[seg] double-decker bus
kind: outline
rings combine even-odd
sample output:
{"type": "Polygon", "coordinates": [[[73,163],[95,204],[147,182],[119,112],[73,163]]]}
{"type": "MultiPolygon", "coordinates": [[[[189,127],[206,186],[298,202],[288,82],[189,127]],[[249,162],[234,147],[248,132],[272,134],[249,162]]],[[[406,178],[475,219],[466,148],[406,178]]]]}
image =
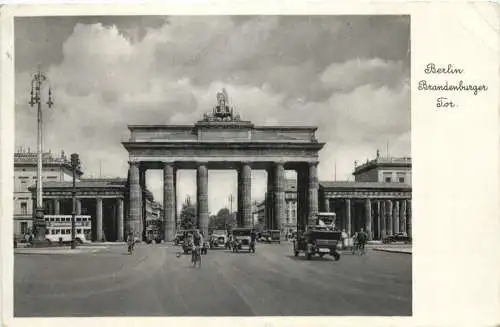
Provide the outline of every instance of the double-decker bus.
{"type": "MultiPolygon", "coordinates": [[[[45,238],[50,242],[60,242],[64,243],[71,242],[72,237],[71,233],[72,223],[72,215],[45,215],[46,229],[46,234],[45,238]]],[[[77,215],[75,218],[75,240],[79,243],[86,243],[91,241],[91,215],[77,215]]]]}

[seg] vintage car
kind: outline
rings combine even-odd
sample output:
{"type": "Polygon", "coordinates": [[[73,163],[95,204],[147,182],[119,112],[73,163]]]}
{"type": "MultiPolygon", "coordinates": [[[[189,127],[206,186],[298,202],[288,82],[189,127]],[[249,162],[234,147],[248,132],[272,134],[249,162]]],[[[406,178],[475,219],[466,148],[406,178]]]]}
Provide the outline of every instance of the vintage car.
{"type": "Polygon", "coordinates": [[[385,236],[382,240],[383,243],[391,243],[402,242],[406,244],[411,243],[412,240],[411,239],[406,233],[397,233],[397,234],[385,236]]]}
{"type": "Polygon", "coordinates": [[[176,232],[176,233],[174,237],[174,244],[177,245],[181,245],[183,241],[184,233],[184,231],[180,231],[176,232]]]}
{"type": "Polygon", "coordinates": [[[279,243],[281,242],[281,234],[280,230],[269,230],[268,233],[269,231],[268,241],[266,242],[270,243],[274,243],[272,242],[279,243]]]}
{"type": "Polygon", "coordinates": [[[158,244],[161,243],[162,239],[162,232],[159,230],[155,228],[148,227],[146,230],[146,242],[147,244],[151,244],[153,241],[158,244]]]}
{"type": "Polygon", "coordinates": [[[209,239],[209,243],[210,249],[217,248],[226,248],[226,243],[227,245],[228,238],[225,232],[215,231],[211,234],[209,239]]]}
{"type": "MultiPolygon", "coordinates": [[[[184,254],[187,254],[191,252],[193,246],[192,243],[193,239],[193,235],[196,230],[186,230],[183,235],[182,237],[183,241],[182,242],[182,246],[184,254]]],[[[207,254],[209,246],[209,242],[205,240],[204,241],[201,247],[201,254],[207,254]]]]}
{"type": "Polygon", "coordinates": [[[252,239],[252,233],[254,233],[253,228],[234,228],[232,231],[232,243],[231,247],[233,252],[238,252],[244,249],[248,249],[248,252],[252,252],[255,253],[255,243],[252,239]]]}
{"type": "Polygon", "coordinates": [[[341,241],[341,231],[335,231],[322,228],[315,228],[315,226],[311,226],[303,233],[298,235],[298,236],[293,243],[293,249],[295,257],[302,252],[306,254],[307,261],[311,259],[313,255],[319,255],[321,258],[325,255],[331,255],[336,261],[340,259],[340,255],[337,250],[339,242],[341,241]]]}
{"type": "Polygon", "coordinates": [[[267,242],[267,241],[269,237],[269,232],[267,231],[262,231],[262,232],[258,234],[258,241],[261,242],[267,242]]]}

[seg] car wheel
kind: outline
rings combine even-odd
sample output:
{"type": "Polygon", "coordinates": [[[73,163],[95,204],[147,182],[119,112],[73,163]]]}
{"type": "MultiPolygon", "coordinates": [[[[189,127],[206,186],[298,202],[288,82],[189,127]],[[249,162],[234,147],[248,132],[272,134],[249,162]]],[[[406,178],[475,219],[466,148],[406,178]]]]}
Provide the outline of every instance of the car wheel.
{"type": "Polygon", "coordinates": [[[297,257],[299,253],[299,252],[295,250],[294,252],[294,256],[297,257]]]}
{"type": "Polygon", "coordinates": [[[334,252],[333,255],[335,261],[338,261],[340,258],[340,254],[336,252],[334,252]]]}
{"type": "Polygon", "coordinates": [[[83,243],[81,239],[80,238],[76,238],[76,242],[79,246],[80,245],[83,243]]]}

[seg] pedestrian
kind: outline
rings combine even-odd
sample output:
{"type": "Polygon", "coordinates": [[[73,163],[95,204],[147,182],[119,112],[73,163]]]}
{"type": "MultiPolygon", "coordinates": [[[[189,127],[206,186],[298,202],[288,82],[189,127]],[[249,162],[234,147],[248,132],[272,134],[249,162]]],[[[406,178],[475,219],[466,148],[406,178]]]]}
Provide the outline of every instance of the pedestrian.
{"type": "Polygon", "coordinates": [[[342,242],[342,248],[345,249],[348,247],[348,243],[347,245],[348,239],[348,234],[347,234],[345,229],[343,229],[341,234],[342,242]]]}
{"type": "Polygon", "coordinates": [[[357,236],[358,246],[360,253],[364,253],[365,247],[365,245],[368,239],[368,234],[363,230],[365,229],[361,228],[360,231],[357,236]]]}

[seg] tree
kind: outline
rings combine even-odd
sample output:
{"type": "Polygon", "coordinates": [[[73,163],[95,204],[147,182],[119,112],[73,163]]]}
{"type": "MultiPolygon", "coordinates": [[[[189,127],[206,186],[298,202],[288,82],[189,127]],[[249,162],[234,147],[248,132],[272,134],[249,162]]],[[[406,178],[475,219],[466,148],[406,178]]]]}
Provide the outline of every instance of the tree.
{"type": "Polygon", "coordinates": [[[196,209],[195,205],[191,203],[190,198],[187,198],[185,202],[183,203],[180,215],[180,227],[185,230],[188,229],[192,229],[197,227],[196,218],[196,209]]]}
{"type": "Polygon", "coordinates": [[[225,229],[234,227],[236,224],[236,220],[235,215],[230,213],[229,209],[225,208],[223,208],[218,211],[217,215],[212,215],[210,218],[209,225],[209,229],[214,230],[225,230],[225,229]]]}

